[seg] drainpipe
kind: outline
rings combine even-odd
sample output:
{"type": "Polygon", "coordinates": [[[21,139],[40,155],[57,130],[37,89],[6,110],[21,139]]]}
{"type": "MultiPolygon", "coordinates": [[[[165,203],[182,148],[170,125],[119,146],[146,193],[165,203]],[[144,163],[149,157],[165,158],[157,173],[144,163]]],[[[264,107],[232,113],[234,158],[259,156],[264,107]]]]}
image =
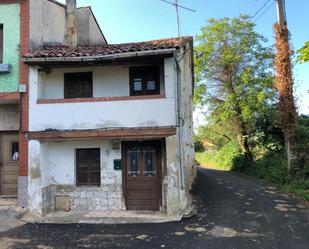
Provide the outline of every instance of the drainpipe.
{"type": "Polygon", "coordinates": [[[66,30],[65,41],[67,46],[72,47],[77,47],[77,35],[76,16],[76,0],[66,0],[66,30]]]}
{"type": "Polygon", "coordinates": [[[180,180],[179,181],[181,190],[182,189],[184,189],[184,178],[183,159],[183,149],[182,136],[183,136],[182,132],[182,128],[184,120],[183,119],[180,112],[181,106],[181,86],[180,81],[181,83],[180,74],[180,66],[175,53],[174,56],[175,60],[176,80],[176,92],[175,90],[176,98],[176,106],[175,104],[176,112],[176,125],[178,129],[177,130],[178,141],[179,155],[179,161],[180,165],[179,176],[180,180]]]}

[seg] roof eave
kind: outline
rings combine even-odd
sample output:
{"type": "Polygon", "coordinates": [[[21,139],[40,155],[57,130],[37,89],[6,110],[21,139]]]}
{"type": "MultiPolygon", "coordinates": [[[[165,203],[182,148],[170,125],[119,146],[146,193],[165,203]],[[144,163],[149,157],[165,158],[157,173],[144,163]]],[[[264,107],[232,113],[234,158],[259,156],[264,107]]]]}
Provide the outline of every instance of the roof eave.
{"type": "Polygon", "coordinates": [[[25,57],[21,60],[27,64],[40,64],[44,63],[61,62],[95,62],[112,60],[119,59],[131,58],[145,56],[166,55],[171,55],[178,49],[174,48],[169,48],[171,49],[151,50],[145,51],[131,52],[114,54],[108,55],[92,56],[70,57],[47,57],[33,58],[25,57]]]}

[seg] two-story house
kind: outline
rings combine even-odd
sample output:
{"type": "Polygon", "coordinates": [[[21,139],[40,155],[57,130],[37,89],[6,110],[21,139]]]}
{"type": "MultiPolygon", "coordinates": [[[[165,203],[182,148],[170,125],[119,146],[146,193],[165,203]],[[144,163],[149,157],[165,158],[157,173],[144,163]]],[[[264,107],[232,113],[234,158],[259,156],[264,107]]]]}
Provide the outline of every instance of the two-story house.
{"type": "Polygon", "coordinates": [[[79,8],[75,9],[75,1],[68,1],[68,7],[54,0],[1,0],[0,3],[0,197],[7,196],[18,196],[18,202],[20,206],[27,206],[28,192],[28,140],[27,135],[29,124],[28,114],[29,112],[29,104],[28,66],[21,61],[21,56],[31,50],[41,48],[47,45],[61,45],[65,44],[70,45],[74,42],[80,45],[93,45],[106,43],[104,36],[92,12],[90,7],[79,8]],[[71,30],[73,24],[76,28],[76,41],[70,40],[71,36],[66,36],[71,30]]]}
{"type": "MultiPolygon", "coordinates": [[[[76,28],[73,24],[71,31],[65,35],[73,42],[68,46],[50,46],[25,54],[23,60],[29,67],[29,122],[28,137],[29,141],[28,158],[28,205],[31,211],[44,215],[48,212],[61,209],[69,210],[162,210],[170,217],[180,217],[190,203],[189,189],[195,176],[192,119],[193,72],[193,42],[191,37],[185,37],[124,44],[108,44],[104,43],[94,46],[80,46],[76,45],[76,28]]],[[[76,16],[72,15],[72,25],[76,16]]]]}

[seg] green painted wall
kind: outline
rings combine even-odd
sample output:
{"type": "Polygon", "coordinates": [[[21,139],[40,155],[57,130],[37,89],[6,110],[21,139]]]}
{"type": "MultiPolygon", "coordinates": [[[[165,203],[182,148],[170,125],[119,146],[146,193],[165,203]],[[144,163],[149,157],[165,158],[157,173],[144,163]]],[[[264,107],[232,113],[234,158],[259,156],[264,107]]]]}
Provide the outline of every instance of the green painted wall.
{"type": "Polygon", "coordinates": [[[20,4],[0,4],[0,24],[3,24],[3,37],[4,41],[3,54],[3,63],[12,65],[12,69],[10,73],[0,73],[0,92],[13,92],[17,91],[19,82],[19,60],[20,30],[20,4]]]}

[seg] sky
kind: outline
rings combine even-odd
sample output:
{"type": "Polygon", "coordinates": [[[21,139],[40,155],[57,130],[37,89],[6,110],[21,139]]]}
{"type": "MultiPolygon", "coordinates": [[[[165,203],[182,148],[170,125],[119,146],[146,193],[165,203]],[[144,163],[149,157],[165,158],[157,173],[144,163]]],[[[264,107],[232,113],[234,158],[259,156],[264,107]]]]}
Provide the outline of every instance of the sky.
{"type": "MultiPolygon", "coordinates": [[[[77,0],[78,7],[83,6],[91,6],[99,24],[109,44],[110,43],[118,43],[140,41],[172,37],[177,37],[177,25],[175,8],[171,5],[160,0],[77,0]]],[[[179,0],[179,4],[195,10],[195,12],[179,9],[181,24],[181,35],[190,35],[195,36],[199,34],[201,26],[203,26],[209,18],[234,17],[240,14],[247,14],[254,15],[268,0],[179,0]]],[[[309,0],[286,0],[286,9],[288,26],[291,36],[292,47],[295,51],[301,47],[305,41],[309,41],[309,17],[308,13],[309,7],[309,0]]],[[[309,62],[302,64],[296,64],[294,68],[295,96],[297,100],[298,112],[309,115],[309,62]]],[[[274,44],[273,25],[275,23],[277,14],[275,0],[270,0],[264,9],[257,14],[253,20],[256,21],[256,31],[268,38],[268,45],[274,44]]],[[[63,4],[66,0],[60,0],[63,4]]]]}

